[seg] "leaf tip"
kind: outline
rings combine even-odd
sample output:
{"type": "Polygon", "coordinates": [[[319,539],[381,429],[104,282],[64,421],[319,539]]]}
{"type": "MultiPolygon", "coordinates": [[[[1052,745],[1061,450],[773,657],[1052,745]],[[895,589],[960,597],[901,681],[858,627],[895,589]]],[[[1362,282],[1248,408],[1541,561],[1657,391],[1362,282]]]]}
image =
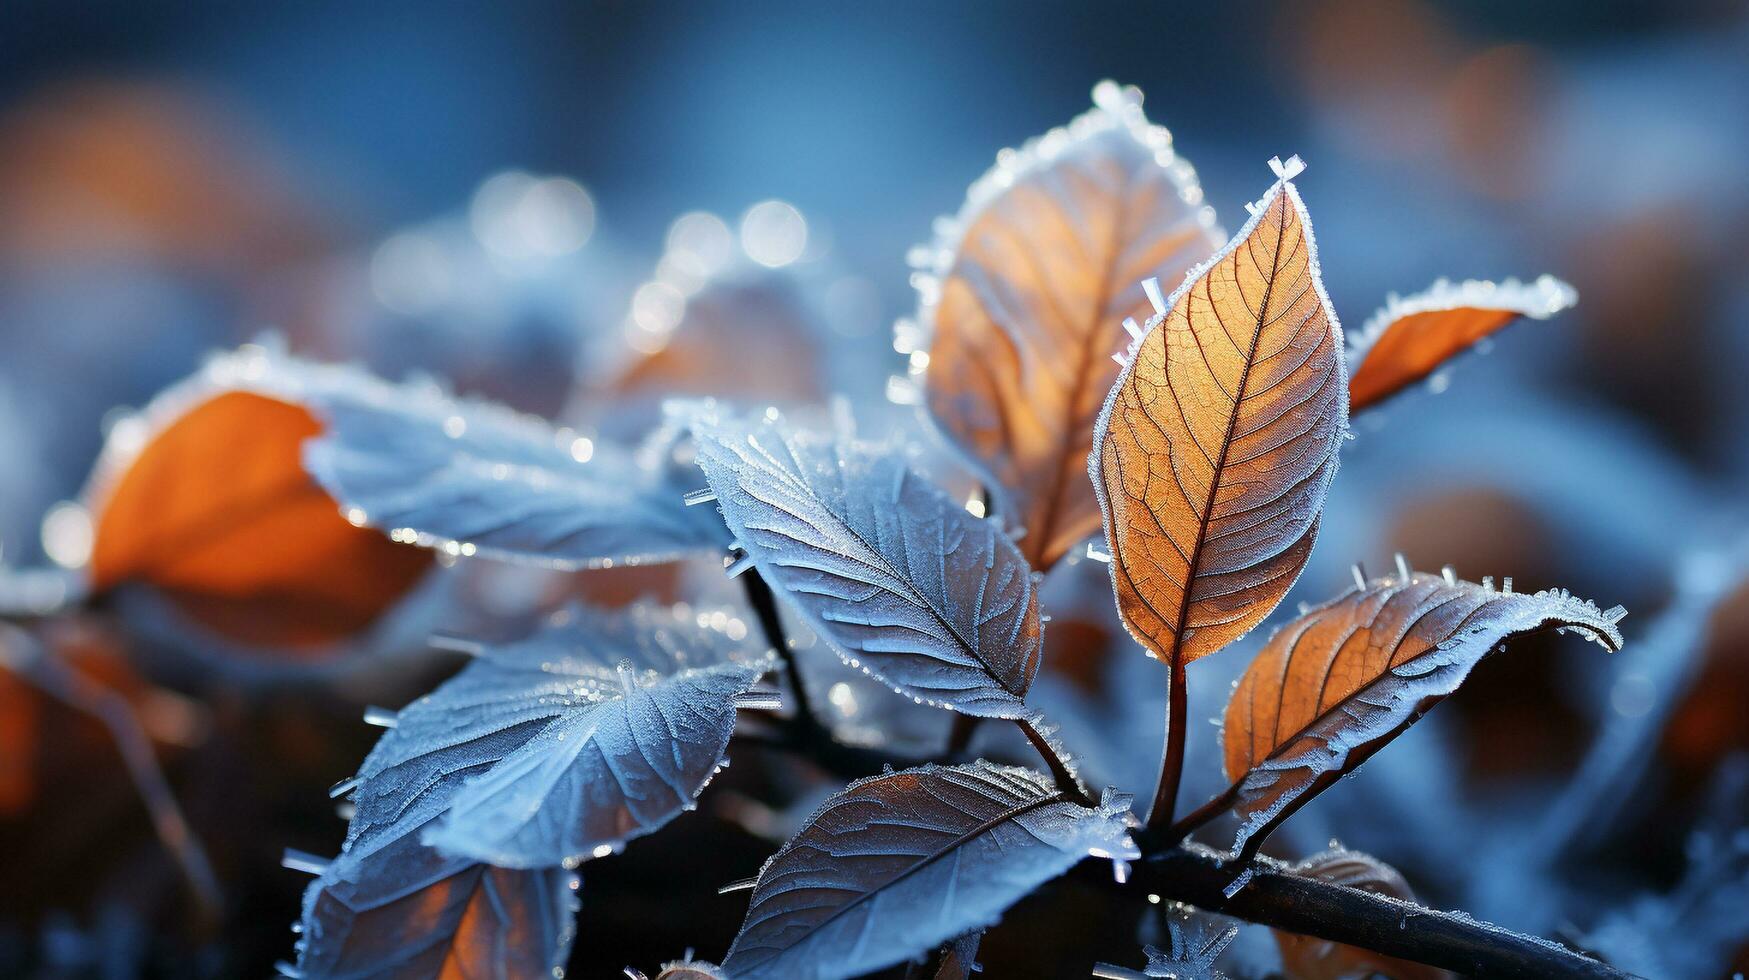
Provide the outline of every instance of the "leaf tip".
{"type": "Polygon", "coordinates": [[[1269,162],[1269,166],[1278,178],[1283,181],[1292,180],[1303,172],[1306,166],[1301,157],[1296,154],[1291,156],[1284,162],[1278,157],[1272,157],[1269,162]]]}

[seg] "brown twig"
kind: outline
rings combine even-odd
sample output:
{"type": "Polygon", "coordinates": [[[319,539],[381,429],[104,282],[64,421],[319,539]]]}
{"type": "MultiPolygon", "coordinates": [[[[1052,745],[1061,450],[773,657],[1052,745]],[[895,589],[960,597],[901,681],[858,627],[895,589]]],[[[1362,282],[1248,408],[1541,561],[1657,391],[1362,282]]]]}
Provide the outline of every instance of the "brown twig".
{"type": "Polygon", "coordinates": [[[792,693],[794,716],[801,725],[818,729],[819,723],[813,712],[808,692],[798,667],[794,652],[789,646],[772,590],[757,569],[749,568],[741,574],[746,597],[760,623],[768,644],[774,648],[784,663],[786,677],[792,693]]]}
{"type": "Polygon", "coordinates": [[[1292,874],[1265,858],[1246,864],[1250,879],[1228,894],[1241,875],[1217,853],[1194,843],[1150,853],[1135,868],[1133,884],[1152,893],[1209,911],[1284,930],[1359,947],[1403,959],[1473,975],[1509,978],[1621,978],[1630,976],[1608,965],[1547,941],[1516,933],[1457,912],[1444,912],[1348,887],[1292,874]]]}
{"type": "Polygon", "coordinates": [[[205,851],[186,820],[157,761],[151,742],[127,700],[116,693],[93,682],[53,657],[31,633],[9,623],[0,623],[0,665],[33,683],[37,688],[75,709],[90,715],[106,727],[150,816],[157,836],[180,868],[204,916],[217,923],[222,907],[222,894],[205,851]]]}

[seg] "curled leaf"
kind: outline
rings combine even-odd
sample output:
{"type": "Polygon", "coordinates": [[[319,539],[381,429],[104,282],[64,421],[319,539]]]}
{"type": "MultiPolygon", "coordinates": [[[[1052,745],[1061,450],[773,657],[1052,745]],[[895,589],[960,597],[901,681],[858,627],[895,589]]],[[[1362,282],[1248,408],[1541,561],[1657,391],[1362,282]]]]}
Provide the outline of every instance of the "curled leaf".
{"type": "Polygon", "coordinates": [[[443,855],[408,836],[369,854],[344,855],[331,864],[305,892],[296,976],[329,980],[446,977],[549,977],[561,974],[574,936],[579,880],[574,872],[558,868],[527,870],[506,869],[443,855]]]}
{"type": "Polygon", "coordinates": [[[685,508],[682,495],[696,483],[696,475],[674,458],[678,428],[661,427],[641,450],[631,451],[493,404],[455,400],[431,386],[395,385],[368,378],[341,397],[323,399],[321,409],[329,424],[327,435],[306,447],[304,459],[311,473],[346,507],[352,520],[381,529],[396,538],[462,556],[475,555],[569,569],[666,560],[723,549],[727,536],[709,512],[685,508]]]}
{"type": "Polygon", "coordinates": [[[767,977],[838,978],[868,973],[921,954],[965,932],[995,922],[1008,906],[1090,854],[1133,860],[1138,854],[1125,829],[1128,798],[1112,795],[1096,809],[1082,808],[1033,771],[981,762],[957,767],[924,766],[857,781],[826,802],[794,837],[766,863],[753,890],[748,915],[722,967],[739,980],[767,977]]]}
{"type": "Polygon", "coordinates": [[[1252,218],[1219,254],[1189,277],[1135,343],[1098,419],[1089,471],[1104,513],[1114,588],[1125,625],[1152,654],[1170,663],[1187,663],[1231,643],[1267,616],[1299,575],[1311,548],[1345,423],[1347,400],[1340,329],[1323,290],[1309,221],[1292,182],[1293,163],[1253,210],[1252,218]]]}
{"type": "Polygon", "coordinates": [[[1125,318],[1145,318],[1150,306],[1141,284],[1150,277],[1173,283],[1214,251],[1223,237],[1203,199],[1194,169],[1174,153],[1170,133],[1146,120],[1140,91],[1105,82],[1094,90],[1096,108],[1016,151],[1003,151],[995,168],[971,186],[965,206],[925,254],[918,325],[929,338],[924,382],[928,408],[936,424],[986,476],[1008,521],[1025,529],[1020,548],[1041,572],[1099,529],[1098,502],[1081,474],[1092,445],[1093,424],[1119,369],[1108,355],[1121,345],[1125,318]]]}
{"type": "Polygon", "coordinates": [[[1275,825],[1385,745],[1462,684],[1476,663],[1514,637],[1545,629],[1572,629],[1611,650],[1620,648],[1619,608],[1605,612],[1564,592],[1512,593],[1440,576],[1406,572],[1392,578],[1376,579],[1291,621],[1272,636],[1245,673],[1229,700],[1222,731],[1226,770],[1235,785],[1229,790],[1240,824],[1235,846],[1254,850],[1275,825]]]}
{"type": "Polygon", "coordinates": [[[358,773],[357,810],[350,839],[364,845],[413,821],[426,825],[423,840],[445,852],[508,867],[540,867],[602,855],[657,829],[688,808],[720,766],[735,723],[736,698],[749,690],[767,666],[734,637],[747,635],[744,623],[640,605],[613,614],[572,607],[527,641],[481,650],[476,660],[439,689],[404,709],[358,773]],[[452,775],[460,778],[443,794],[421,789],[452,775]]]}
{"type": "MultiPolygon", "coordinates": [[[[1291,976],[1308,980],[1341,980],[1349,977],[1382,975],[1401,980],[1450,980],[1451,974],[1438,968],[1399,959],[1361,948],[1277,929],[1272,931],[1280,951],[1285,972],[1291,976]]],[[[1417,899],[1405,878],[1394,868],[1365,853],[1334,847],[1296,864],[1290,870],[1295,874],[1413,903],[1417,899]]]]}
{"type": "Polygon", "coordinates": [[[198,374],[164,392],[140,414],[114,425],[85,496],[94,525],[89,567],[91,585],[97,592],[128,583],[146,584],[169,597],[182,612],[225,637],[247,643],[294,647],[328,643],[359,633],[406,593],[430,566],[430,556],[348,523],[333,499],[303,469],[300,454],[305,443],[323,431],[312,399],[344,386],[344,378],[300,365],[257,345],[213,358],[198,374]]]}
{"type": "Polygon", "coordinates": [[[914,472],[896,451],[855,442],[849,438],[790,432],[769,417],[752,422],[701,414],[693,426],[699,440],[698,458],[730,528],[759,570],[843,657],[908,696],[977,716],[1012,718],[1025,714],[1023,699],[1039,664],[1042,631],[1032,570],[995,522],[978,518],[914,472]]]}
{"type": "Polygon", "coordinates": [[[1434,373],[1446,361],[1521,318],[1546,319],[1572,306],[1578,297],[1572,287],[1546,274],[1527,285],[1511,278],[1500,283],[1472,280],[1456,285],[1441,278],[1426,291],[1404,298],[1389,296],[1386,305],[1365,324],[1350,354],[1350,412],[1357,412],[1377,404],[1434,373]]]}

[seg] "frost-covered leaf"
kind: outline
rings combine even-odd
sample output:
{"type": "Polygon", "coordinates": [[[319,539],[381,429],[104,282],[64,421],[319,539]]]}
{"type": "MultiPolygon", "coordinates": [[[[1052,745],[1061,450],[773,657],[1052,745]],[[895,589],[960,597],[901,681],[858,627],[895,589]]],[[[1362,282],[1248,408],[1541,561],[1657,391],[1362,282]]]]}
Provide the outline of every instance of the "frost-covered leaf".
{"type": "Polygon", "coordinates": [[[684,507],[683,494],[697,483],[696,473],[676,462],[673,452],[680,430],[665,425],[641,449],[630,450],[488,403],[453,399],[434,387],[373,382],[320,405],[329,433],[305,447],[305,462],[311,473],[348,509],[348,517],[423,546],[443,548],[453,555],[475,555],[566,568],[658,561],[722,549],[727,535],[710,513],[684,507]]]}
{"type": "Polygon", "coordinates": [[[736,620],[639,605],[609,614],[573,606],[528,640],[482,651],[460,674],[402,711],[358,772],[357,807],[349,848],[398,834],[409,821],[427,822],[423,840],[445,851],[511,867],[539,867],[603,854],[656,829],[694,804],[694,799],[722,763],[735,722],[736,698],[750,689],[768,664],[741,642],[747,626],[736,620]],[[444,779],[453,783],[445,793],[425,789],[444,779]]]}
{"type": "Polygon", "coordinates": [[[1449,359],[1521,318],[1546,319],[1574,304],[1577,295],[1571,286],[1546,274],[1527,285],[1511,278],[1500,283],[1473,280],[1455,285],[1441,278],[1427,290],[1404,299],[1392,294],[1385,305],[1365,324],[1350,353],[1350,412],[1358,412],[1379,403],[1432,374],[1449,359]]]}
{"type": "Polygon", "coordinates": [[[606,433],[639,433],[661,417],[662,402],[677,397],[798,406],[825,403],[829,328],[808,278],[794,264],[772,269],[747,258],[727,227],[713,215],[697,211],[675,222],[655,278],[637,291],[624,333],[632,341],[621,356],[584,368],[571,410],[606,433]]]}
{"type": "Polygon", "coordinates": [[[252,345],[212,358],[198,374],[158,395],[140,414],[115,422],[84,496],[93,523],[88,575],[96,592],[132,582],[147,585],[166,595],[183,613],[230,640],[281,647],[330,643],[363,631],[417,582],[430,564],[430,556],[348,523],[331,497],[302,470],[300,448],[324,429],[312,411],[314,398],[346,387],[349,379],[329,370],[301,364],[265,347],[252,345]]]}
{"type": "MultiPolygon", "coordinates": [[[[1272,930],[1287,975],[1310,980],[1336,980],[1340,978],[1381,975],[1400,980],[1450,980],[1451,974],[1439,968],[1395,958],[1357,947],[1279,930],[1272,930]]],[[[1409,902],[1416,902],[1416,898],[1406,879],[1394,868],[1365,853],[1335,847],[1294,865],[1289,870],[1295,874],[1409,902]]]]}
{"type": "Polygon", "coordinates": [[[911,471],[897,450],[786,429],[768,417],[753,422],[701,413],[695,423],[699,460],[728,524],[759,570],[844,658],[912,697],[974,715],[1011,718],[1025,714],[1023,698],[1040,662],[1041,628],[1033,575],[1019,551],[994,522],[975,517],[939,489],[911,471]]]}
{"type": "Polygon", "coordinates": [[[341,856],[306,891],[298,948],[297,975],[306,978],[354,978],[423,980],[428,977],[552,977],[567,961],[575,928],[578,876],[559,867],[528,870],[500,868],[442,854],[418,843],[416,834],[408,834],[375,851],[341,856]]]}
{"type": "Polygon", "coordinates": [[[1216,927],[1207,923],[1196,923],[1188,910],[1174,912],[1168,920],[1169,948],[1164,950],[1150,945],[1143,948],[1148,962],[1141,972],[1104,963],[1096,964],[1093,976],[1107,980],[1150,980],[1154,978],[1170,978],[1174,980],[1227,980],[1227,975],[1214,967],[1216,962],[1239,933],[1238,926],[1216,927]]]}
{"type": "Polygon", "coordinates": [[[1620,648],[1619,608],[1605,612],[1564,592],[1512,593],[1440,576],[1408,572],[1405,565],[1396,577],[1376,579],[1298,617],[1275,632],[1251,664],[1230,698],[1222,728],[1225,763],[1240,824],[1235,846],[1254,849],[1277,823],[1388,743],[1442,699],[1456,691],[1477,662],[1514,637],[1548,628],[1572,629],[1611,650],[1620,648]]]}
{"type": "Polygon", "coordinates": [[[1099,416],[1090,471],[1104,514],[1115,592],[1126,626],[1154,655],[1171,663],[1188,663],[1240,637],[1270,613],[1298,576],[1312,547],[1326,490],[1335,471],[1347,406],[1341,331],[1323,289],[1310,225],[1292,178],[1298,158],[1277,171],[1284,175],[1253,208],[1253,217],[1217,256],[1187,279],[1128,352],[1128,359],[1099,416]]]}
{"type": "MultiPolygon", "coordinates": [[[[1173,284],[1215,251],[1223,238],[1190,165],[1174,153],[1169,132],[1146,121],[1140,92],[1105,81],[1094,90],[1095,109],[1015,151],[1003,151],[995,168],[971,186],[964,208],[923,255],[917,327],[929,337],[923,387],[933,420],[985,475],[1008,522],[1026,529],[1019,546],[1041,572],[1099,529],[1099,505],[1082,475],[1102,401],[1119,371],[1109,354],[1121,347],[1125,318],[1144,319],[1150,307],[1141,283],[1151,277],[1173,284]]],[[[901,345],[912,325],[901,323],[901,345]]]]}
{"type": "Polygon", "coordinates": [[[1112,794],[1095,810],[1079,806],[1042,776],[1029,770],[978,763],[955,767],[925,766],[858,781],[826,802],[805,827],[766,863],[753,890],[748,915],[722,966],[738,980],[772,977],[827,979],[860,975],[912,958],[972,929],[994,923],[1006,908],[1090,854],[1133,860],[1138,853],[1126,830],[1128,798],[1112,794]]]}

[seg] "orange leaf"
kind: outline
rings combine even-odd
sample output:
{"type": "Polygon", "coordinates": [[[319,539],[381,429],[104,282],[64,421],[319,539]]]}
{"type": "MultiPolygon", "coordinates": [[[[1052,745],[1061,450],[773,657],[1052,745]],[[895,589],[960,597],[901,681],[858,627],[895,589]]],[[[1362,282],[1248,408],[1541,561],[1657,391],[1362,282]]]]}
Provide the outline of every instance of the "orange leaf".
{"type": "Polygon", "coordinates": [[[1400,559],[1397,576],[1369,581],[1331,602],[1307,612],[1276,631],[1252,662],[1229,699],[1223,727],[1225,769],[1235,784],[1222,799],[1232,803],[1241,821],[1236,844],[1253,850],[1274,826],[1403,732],[1436,703],[1458,690],[1476,663],[1514,637],[1547,629],[1572,629],[1615,651],[1623,642],[1614,624],[1626,613],[1618,607],[1607,612],[1562,592],[1518,593],[1460,581],[1447,570],[1444,576],[1412,573],[1400,559]]]}
{"type": "Polygon", "coordinates": [[[953,230],[937,241],[929,270],[941,279],[923,279],[919,323],[932,337],[925,361],[915,357],[935,424],[983,471],[1009,524],[1026,528],[1019,544],[1032,566],[1043,572],[1099,528],[1099,505],[1082,475],[1101,403],[1119,371],[1108,355],[1120,346],[1124,318],[1145,316],[1149,308],[1141,283],[1152,277],[1174,282],[1212,253],[1222,239],[1190,165],[1173,154],[1170,135],[1143,116],[1140,92],[1105,82],[1095,89],[1096,108],[1018,151],[1005,151],[995,169],[974,184],[953,230]]]}
{"type": "Polygon", "coordinates": [[[1527,286],[1511,278],[1501,283],[1471,280],[1455,286],[1442,278],[1424,292],[1403,299],[1394,295],[1366,324],[1351,353],[1350,412],[1356,412],[1379,403],[1435,372],[1443,363],[1522,317],[1545,319],[1573,305],[1577,297],[1572,287],[1546,274],[1527,286]]]}
{"type": "MultiPolygon", "coordinates": [[[[335,502],[306,474],[300,457],[303,442],[323,429],[311,412],[285,395],[250,389],[243,375],[213,368],[162,395],[140,418],[125,421],[113,432],[87,495],[95,525],[90,567],[91,586],[100,592],[126,583],[148,584],[170,597],[185,614],[228,638],[247,643],[300,646],[333,642],[362,630],[406,592],[430,566],[430,554],[348,523],[335,502]]],[[[249,358],[247,351],[217,366],[249,358]]]]}
{"type": "Polygon", "coordinates": [[[1183,285],[1135,344],[1099,418],[1090,470],[1104,513],[1119,611],[1132,634],[1158,658],[1179,665],[1213,652],[1247,632],[1274,608],[1299,574],[1313,543],[1322,502],[1336,467],[1347,402],[1340,329],[1324,295],[1308,220],[1290,177],[1297,173],[1297,158],[1258,204],[1249,223],[1216,257],[1183,285]]]}
{"type": "MultiPolygon", "coordinates": [[[[1379,974],[1399,980],[1446,980],[1452,975],[1438,968],[1402,960],[1360,948],[1280,930],[1272,930],[1281,953],[1285,974],[1303,980],[1330,980],[1379,974]]],[[[1413,903],[1417,899],[1405,878],[1394,868],[1365,853],[1336,848],[1313,856],[1293,866],[1290,871],[1295,874],[1413,903]]]]}

